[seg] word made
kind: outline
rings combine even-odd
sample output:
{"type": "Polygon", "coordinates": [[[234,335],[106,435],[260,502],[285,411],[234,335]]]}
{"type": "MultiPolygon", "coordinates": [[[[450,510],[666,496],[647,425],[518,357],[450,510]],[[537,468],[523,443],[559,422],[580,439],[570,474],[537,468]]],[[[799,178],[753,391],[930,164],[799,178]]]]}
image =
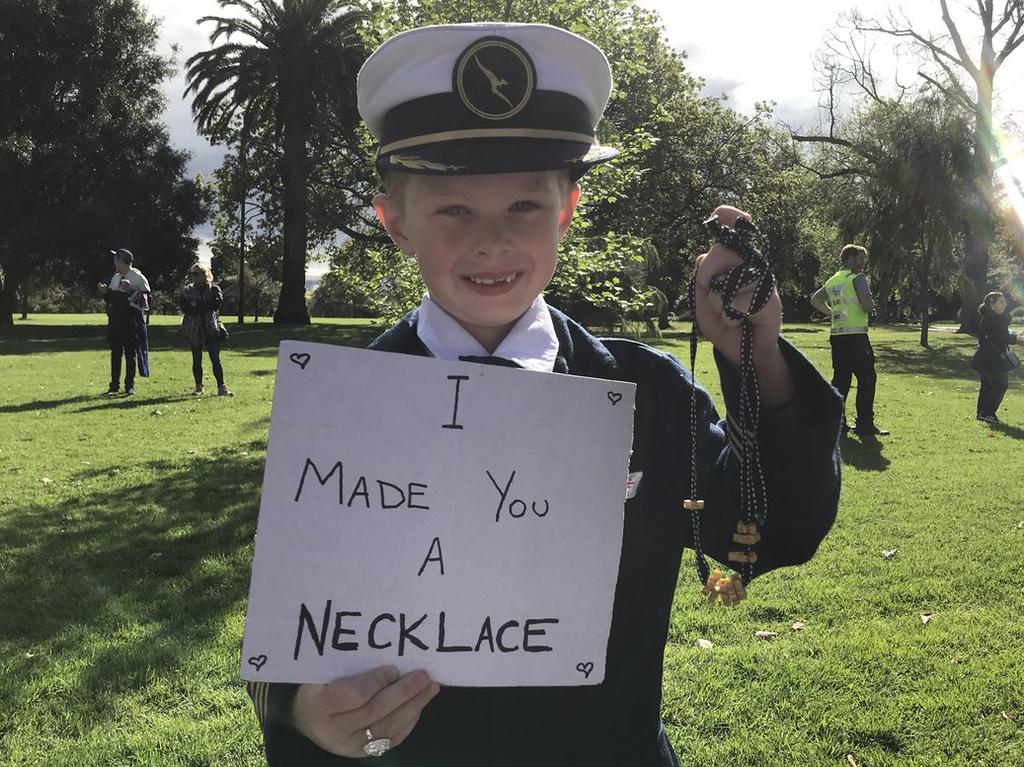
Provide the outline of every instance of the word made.
{"type": "Polygon", "coordinates": [[[429,506],[417,502],[424,498],[429,485],[418,482],[410,482],[397,484],[380,479],[370,480],[364,475],[358,475],[346,494],[345,475],[343,461],[336,461],[327,474],[322,474],[316,463],[311,458],[306,458],[294,498],[294,502],[299,502],[305,488],[307,479],[311,472],[314,479],[321,487],[325,487],[336,476],[338,496],[338,504],[351,508],[355,503],[362,503],[366,509],[373,508],[374,502],[381,509],[394,509],[404,507],[411,509],[429,510],[429,506]]]}

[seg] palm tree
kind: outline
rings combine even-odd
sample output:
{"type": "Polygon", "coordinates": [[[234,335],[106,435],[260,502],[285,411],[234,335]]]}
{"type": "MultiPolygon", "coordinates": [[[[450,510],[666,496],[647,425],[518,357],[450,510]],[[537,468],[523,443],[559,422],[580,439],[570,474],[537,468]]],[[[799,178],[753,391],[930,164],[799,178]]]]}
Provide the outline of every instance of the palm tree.
{"type": "Polygon", "coordinates": [[[274,140],[281,149],[280,174],[283,193],[283,260],[281,296],[274,317],[275,323],[309,323],[305,297],[305,267],[307,240],[307,184],[310,166],[307,143],[314,128],[333,110],[354,110],[354,79],[365,53],[357,31],[367,12],[345,0],[217,0],[222,9],[240,9],[247,16],[206,16],[196,23],[213,22],[217,25],[209,37],[212,48],[192,56],[186,63],[187,87],[184,95],[193,94],[192,111],[197,127],[205,135],[220,138],[230,134],[231,121],[241,113],[244,135],[252,125],[273,125],[274,140]],[[233,41],[233,37],[249,38],[245,42],[233,41]]]}

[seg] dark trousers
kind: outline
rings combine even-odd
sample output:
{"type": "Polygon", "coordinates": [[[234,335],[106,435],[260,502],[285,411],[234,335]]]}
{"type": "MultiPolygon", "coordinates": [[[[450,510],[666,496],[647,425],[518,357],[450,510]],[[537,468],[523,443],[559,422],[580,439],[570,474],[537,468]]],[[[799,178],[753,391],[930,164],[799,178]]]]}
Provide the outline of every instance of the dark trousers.
{"type": "Polygon", "coordinates": [[[830,340],[832,352],[833,376],[831,383],[843,397],[845,401],[850,389],[853,376],[857,378],[856,408],[857,414],[857,427],[868,428],[874,426],[873,407],[876,385],[876,375],[874,365],[874,354],[867,334],[831,335],[830,340]]]}
{"type": "Polygon", "coordinates": [[[111,351],[111,372],[110,389],[115,391],[119,388],[123,356],[126,362],[124,385],[126,389],[133,388],[136,371],[136,359],[137,347],[133,329],[115,328],[108,330],[108,340],[111,351]]]}
{"type": "Polygon", "coordinates": [[[1008,387],[1008,375],[1005,370],[994,368],[979,369],[981,384],[977,404],[977,416],[994,416],[1003,399],[1008,387]]]}
{"type": "MultiPolygon", "coordinates": [[[[219,355],[219,341],[207,338],[206,346],[216,380],[219,387],[224,387],[224,382],[223,371],[219,355]]],[[[196,387],[202,386],[203,382],[203,375],[202,358],[203,346],[191,346],[193,365],[193,373],[196,387]]]]}

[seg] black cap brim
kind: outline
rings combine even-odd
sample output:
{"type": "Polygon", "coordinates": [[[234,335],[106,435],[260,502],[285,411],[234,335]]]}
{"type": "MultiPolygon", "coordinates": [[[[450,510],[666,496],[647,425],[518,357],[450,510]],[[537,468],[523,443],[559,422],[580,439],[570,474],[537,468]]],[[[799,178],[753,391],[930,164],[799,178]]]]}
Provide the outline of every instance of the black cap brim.
{"type": "Polygon", "coordinates": [[[618,156],[619,152],[612,147],[565,141],[549,141],[519,138],[495,138],[475,140],[451,141],[419,145],[377,156],[376,167],[381,174],[391,171],[430,175],[468,175],[556,170],[568,170],[573,180],[580,178],[591,168],[618,156]]]}

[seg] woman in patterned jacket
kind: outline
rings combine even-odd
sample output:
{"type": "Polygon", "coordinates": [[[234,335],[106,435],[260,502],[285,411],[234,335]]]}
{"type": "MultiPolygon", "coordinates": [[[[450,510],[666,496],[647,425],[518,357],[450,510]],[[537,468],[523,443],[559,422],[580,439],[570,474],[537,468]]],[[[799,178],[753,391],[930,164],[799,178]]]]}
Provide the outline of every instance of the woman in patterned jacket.
{"type": "Polygon", "coordinates": [[[209,268],[197,263],[189,269],[190,284],[186,285],[179,297],[178,303],[183,313],[182,331],[191,348],[195,383],[194,396],[202,396],[204,392],[203,383],[202,350],[206,347],[218,386],[218,394],[222,396],[234,396],[224,383],[224,376],[219,354],[221,338],[219,311],[223,298],[221,288],[213,282],[213,274],[209,268]]]}

